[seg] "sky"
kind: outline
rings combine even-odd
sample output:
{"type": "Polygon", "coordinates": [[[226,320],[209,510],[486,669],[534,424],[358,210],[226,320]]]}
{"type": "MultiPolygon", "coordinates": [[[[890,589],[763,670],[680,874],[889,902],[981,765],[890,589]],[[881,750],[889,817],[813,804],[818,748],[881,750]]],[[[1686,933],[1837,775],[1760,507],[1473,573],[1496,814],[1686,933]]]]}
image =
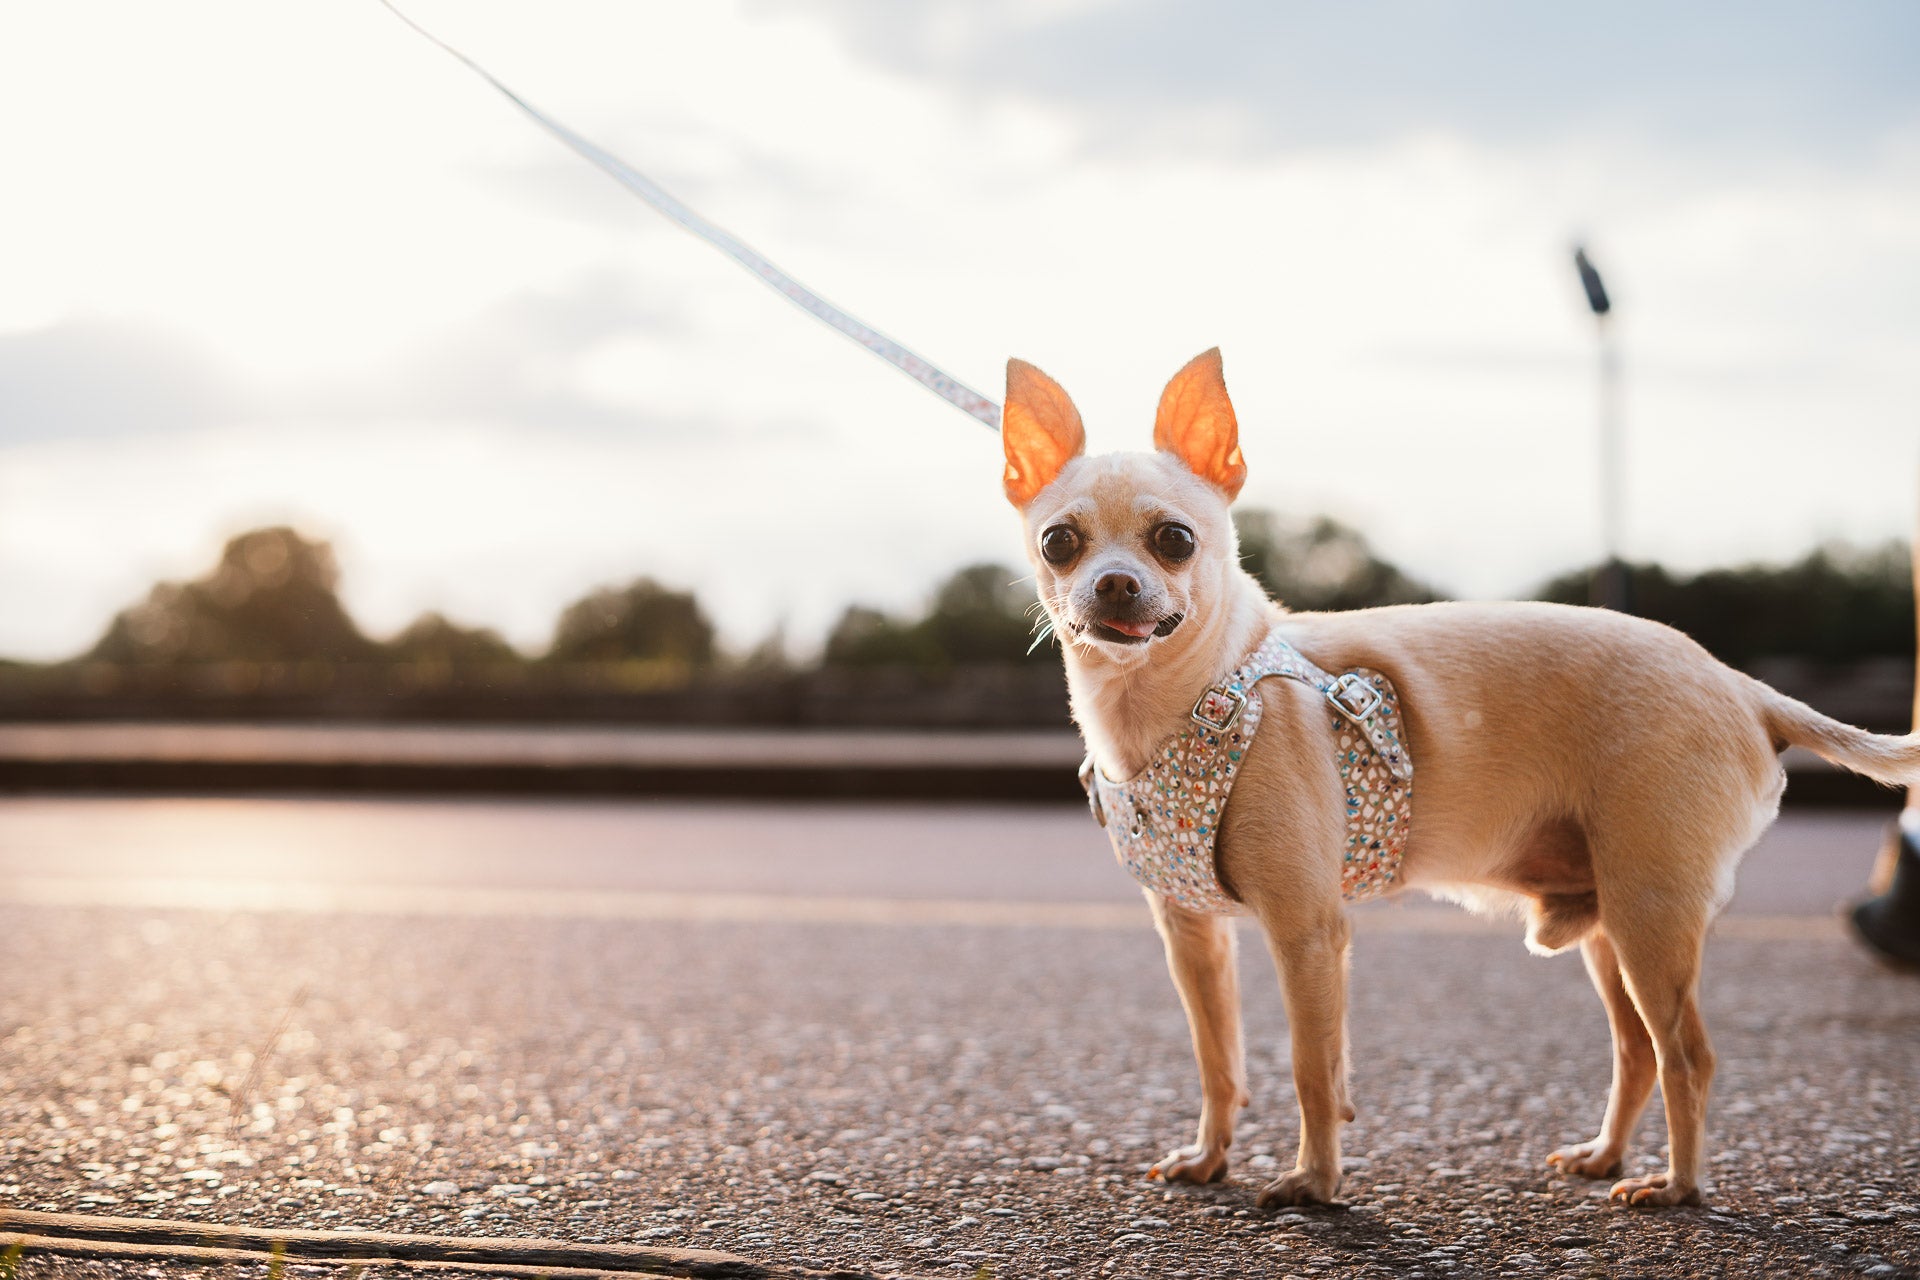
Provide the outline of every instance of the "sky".
{"type": "MultiPolygon", "coordinates": [[[[1613,292],[1624,385],[1627,553],[1684,567],[1796,557],[1821,540],[1907,537],[1920,501],[1920,8],[1906,3],[1592,4],[1079,0],[739,0],[702,3],[410,1],[404,8],[576,131],[613,151],[819,291],[997,400],[1011,354],[1041,364],[1076,397],[1095,450],[1147,448],[1158,389],[1191,354],[1221,345],[1251,473],[1241,503],[1348,520],[1404,567],[1458,596],[1513,596],[1598,554],[1595,334],[1569,256],[1584,242],[1613,292]]],[[[434,608],[538,651],[564,603],[642,573],[697,591],[731,645],[746,649],[777,625],[804,651],[850,601],[908,610],[962,563],[1023,560],[993,434],[792,307],[539,132],[491,90],[372,1],[67,3],[0,7],[0,653],[42,660],[74,655],[155,581],[200,575],[234,532],[283,521],[335,544],[347,607],[376,636],[434,608]]]]}

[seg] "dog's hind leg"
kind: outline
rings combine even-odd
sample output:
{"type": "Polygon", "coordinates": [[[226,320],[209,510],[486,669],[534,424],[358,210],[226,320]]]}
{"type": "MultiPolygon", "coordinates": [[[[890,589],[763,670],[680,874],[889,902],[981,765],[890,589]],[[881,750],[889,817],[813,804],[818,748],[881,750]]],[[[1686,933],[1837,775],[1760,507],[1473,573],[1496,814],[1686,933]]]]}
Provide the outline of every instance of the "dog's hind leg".
{"type": "Polygon", "coordinates": [[[1202,1086],[1202,1106],[1196,1142],[1171,1152],[1154,1166],[1149,1175],[1171,1181],[1209,1183],[1225,1177],[1236,1115],[1248,1103],[1237,970],[1237,937],[1230,917],[1192,912],[1149,891],[1147,897],[1166,950],[1168,966],[1187,1015],[1202,1086]]]}
{"type": "Polygon", "coordinates": [[[1625,987],[1614,948],[1604,932],[1594,931],[1581,942],[1582,954],[1590,977],[1605,1006],[1613,1045],[1613,1075],[1607,1104],[1599,1135],[1591,1141],[1563,1147],[1548,1155],[1548,1163],[1571,1174],[1594,1178],[1618,1177],[1633,1132],[1651,1094],[1656,1078],[1656,1056],[1653,1042],[1625,987]]]}
{"type": "Polygon", "coordinates": [[[1635,1205],[1699,1204],[1708,1091],[1716,1062],[1698,1008],[1697,987],[1706,923],[1705,913],[1640,895],[1625,911],[1608,913],[1607,927],[1629,995],[1653,1044],[1669,1132],[1669,1168],[1663,1173],[1623,1179],[1611,1188],[1610,1197],[1635,1205]]]}
{"type": "Polygon", "coordinates": [[[1288,914],[1297,918],[1263,917],[1283,988],[1291,1035],[1294,1081],[1302,1124],[1296,1167],[1263,1188],[1256,1201],[1261,1208],[1331,1202],[1341,1180],[1339,1124],[1352,1116],[1345,1079],[1345,1017],[1348,948],[1351,927],[1337,900],[1323,912],[1303,913],[1295,906],[1288,914]]]}

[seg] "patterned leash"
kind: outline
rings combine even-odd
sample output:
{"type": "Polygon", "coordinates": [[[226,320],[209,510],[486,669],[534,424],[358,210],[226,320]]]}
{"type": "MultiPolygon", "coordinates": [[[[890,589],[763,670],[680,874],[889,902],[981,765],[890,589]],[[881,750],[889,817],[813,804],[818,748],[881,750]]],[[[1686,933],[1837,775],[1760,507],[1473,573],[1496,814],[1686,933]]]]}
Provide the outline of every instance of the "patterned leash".
{"type": "Polygon", "coordinates": [[[388,0],[380,0],[386,8],[415,31],[472,70],[542,128],[668,218],[723,252],[788,300],[890,364],[991,429],[1000,429],[1001,405],[966,386],[902,344],[829,303],[734,236],[711,223],[622,160],[580,136],[532,106],[474,60],[430,32],[388,0]]]}

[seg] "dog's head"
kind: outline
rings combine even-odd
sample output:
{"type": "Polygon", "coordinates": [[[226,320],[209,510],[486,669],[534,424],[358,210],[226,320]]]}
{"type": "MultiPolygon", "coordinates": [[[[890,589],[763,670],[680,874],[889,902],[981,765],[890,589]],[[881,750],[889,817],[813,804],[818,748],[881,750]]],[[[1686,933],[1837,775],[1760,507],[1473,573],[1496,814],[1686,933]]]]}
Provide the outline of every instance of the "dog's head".
{"type": "Polygon", "coordinates": [[[1143,660],[1148,649],[1179,635],[1181,627],[1224,596],[1239,559],[1228,507],[1247,475],[1238,444],[1237,422],[1223,382],[1221,355],[1216,348],[1193,359],[1170,381],[1161,397],[1153,433],[1157,452],[1085,456],[1082,419],[1065,390],[1037,368],[1020,360],[1010,360],[1002,430],[1006,457],[1005,492],[1023,516],[1040,599],[1064,645],[1124,664],[1143,660]]]}

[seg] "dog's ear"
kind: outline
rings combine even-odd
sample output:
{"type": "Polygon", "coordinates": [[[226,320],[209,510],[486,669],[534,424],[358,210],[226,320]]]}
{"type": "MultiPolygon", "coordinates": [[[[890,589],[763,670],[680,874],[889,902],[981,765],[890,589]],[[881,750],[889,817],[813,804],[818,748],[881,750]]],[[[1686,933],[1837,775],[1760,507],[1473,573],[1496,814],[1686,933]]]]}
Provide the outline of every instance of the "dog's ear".
{"type": "Polygon", "coordinates": [[[1219,488],[1231,502],[1242,488],[1248,472],[1238,444],[1237,419],[1224,384],[1220,349],[1213,348],[1192,359],[1168,383],[1159,402],[1154,431],[1155,448],[1173,453],[1198,476],[1219,488]]]}
{"type": "Polygon", "coordinates": [[[1007,390],[1001,425],[1006,463],[1003,486],[1011,503],[1023,509],[1054,480],[1068,461],[1084,452],[1085,440],[1081,416],[1065,391],[1037,367],[1018,359],[1010,359],[1007,368],[1007,390]]]}

